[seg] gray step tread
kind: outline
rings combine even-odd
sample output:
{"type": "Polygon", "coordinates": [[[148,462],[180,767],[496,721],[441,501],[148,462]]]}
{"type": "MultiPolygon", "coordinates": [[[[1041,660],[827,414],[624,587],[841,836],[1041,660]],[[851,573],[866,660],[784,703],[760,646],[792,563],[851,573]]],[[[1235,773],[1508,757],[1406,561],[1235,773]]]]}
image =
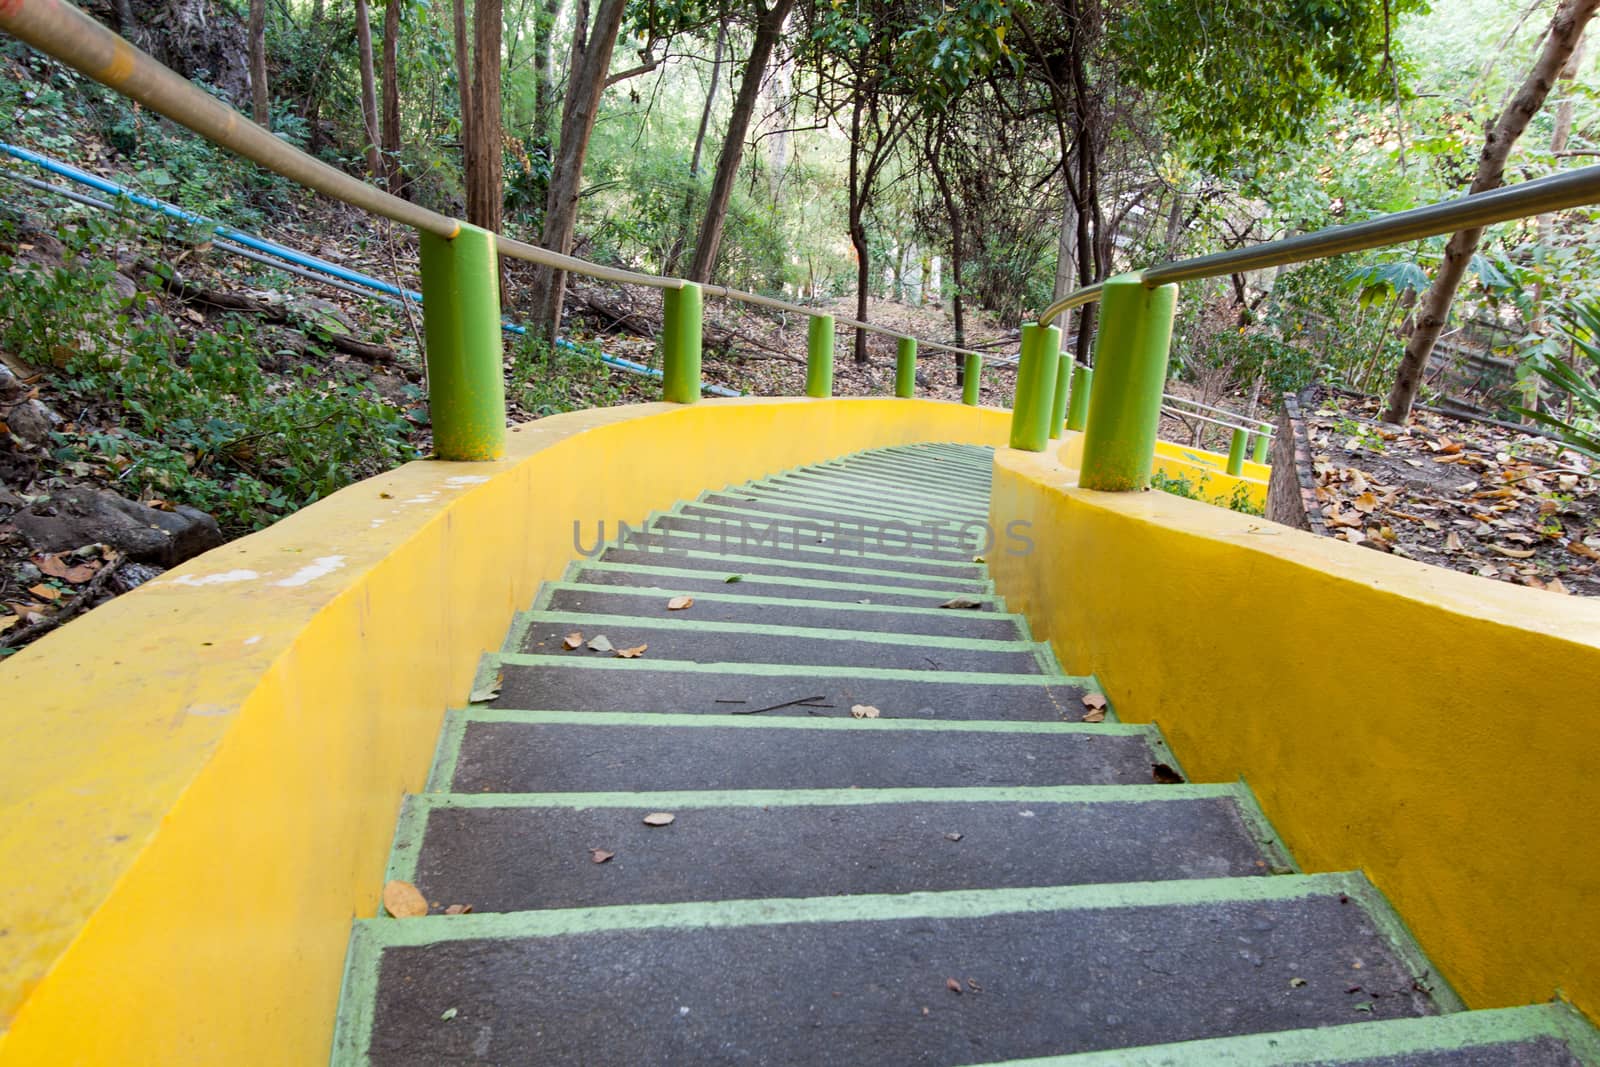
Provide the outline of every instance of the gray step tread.
{"type": "Polygon", "coordinates": [[[858,580],[832,580],[808,571],[806,577],[721,570],[695,570],[684,567],[663,567],[652,564],[629,565],[638,569],[613,569],[611,564],[599,566],[588,562],[573,569],[568,578],[593,586],[614,587],[670,587],[680,593],[720,592],[733,591],[743,596],[804,600],[818,602],[932,608],[958,597],[979,601],[983,606],[972,613],[981,614],[996,610],[998,598],[981,587],[969,589],[928,588],[920,590],[913,586],[880,584],[876,575],[861,575],[858,580]],[[731,574],[739,574],[738,581],[728,582],[731,574]]]}
{"type": "Polygon", "coordinates": [[[995,641],[972,638],[807,628],[772,624],[703,621],[685,610],[657,619],[536,610],[522,615],[508,642],[509,650],[535,654],[552,653],[579,659],[613,655],[583,647],[565,651],[564,637],[577,632],[585,642],[603,634],[617,650],[645,645],[649,661],[674,660],[703,663],[737,663],[871,667],[909,670],[1043,674],[1055,669],[1042,645],[1020,640],[995,641]]]}
{"type": "MultiPolygon", "coordinates": [[[[627,544],[617,548],[659,558],[671,558],[686,553],[699,553],[719,562],[719,566],[730,567],[734,559],[751,559],[779,564],[796,562],[845,571],[865,569],[880,573],[896,574],[924,585],[930,584],[930,578],[942,585],[952,581],[985,582],[987,578],[981,566],[971,563],[937,562],[842,544],[836,547],[805,544],[797,547],[790,542],[757,544],[753,538],[729,539],[713,525],[693,530],[649,530],[630,537],[627,544]]],[[[602,558],[612,559],[609,549],[602,558]]]]}
{"type": "MultiPolygon", "coordinates": [[[[734,512],[749,514],[759,520],[764,517],[787,517],[793,520],[832,521],[843,523],[859,523],[864,520],[886,522],[891,520],[870,508],[855,510],[839,508],[836,503],[815,502],[786,497],[756,497],[726,493],[706,493],[696,500],[683,503],[677,510],[682,513],[707,515],[734,512]]],[[[924,523],[943,532],[945,541],[953,540],[968,523],[982,522],[984,516],[968,517],[930,516],[924,518],[924,523]]]]}
{"type": "Polygon", "coordinates": [[[1151,783],[1154,762],[1173,762],[1151,728],[1100,724],[962,724],[985,727],[958,731],[906,720],[770,719],[764,716],[683,717],[688,726],[661,723],[668,716],[620,714],[607,724],[566,721],[570,718],[600,718],[604,713],[551,714],[546,721],[484,712],[456,715],[441,745],[442,764],[435,788],[469,793],[559,791],[953,786],[1132,785],[1151,783]]]}
{"type": "Polygon", "coordinates": [[[768,667],[746,664],[663,663],[643,658],[634,660],[498,654],[487,658],[481,673],[500,673],[501,689],[491,706],[504,709],[632,711],[722,715],[743,714],[785,703],[805,701],[811,706],[789,706],[760,713],[767,715],[849,717],[853,704],[878,707],[882,717],[933,720],[986,719],[1080,722],[1084,712],[1081,697],[1100,688],[1091,680],[1055,676],[915,671],[856,668],[768,667]]]}
{"type": "Polygon", "coordinates": [[[1574,1067],[1600,1063],[1600,1047],[1593,1029],[1569,1005],[1554,1003],[1248,1035],[1027,1060],[1028,1067],[1311,1067],[1574,1067]]]}
{"type": "Polygon", "coordinates": [[[826,519],[818,521],[783,516],[753,517],[731,511],[712,514],[666,514],[652,521],[651,530],[693,531],[702,539],[733,548],[743,545],[828,548],[840,555],[881,554],[895,559],[940,561],[959,566],[971,565],[973,556],[980,553],[986,537],[975,529],[969,538],[947,533],[936,545],[931,542],[932,534],[911,524],[875,521],[857,522],[826,519]]]}
{"type": "MultiPolygon", "coordinates": [[[[853,603],[831,604],[809,600],[744,595],[741,583],[720,583],[721,589],[693,590],[693,605],[681,613],[698,621],[762,624],[780,622],[784,625],[936,636],[961,636],[990,640],[1024,640],[1028,636],[1018,616],[964,609],[943,609],[930,605],[911,610],[883,610],[883,606],[853,603]]],[[[629,589],[573,583],[546,583],[535,603],[535,609],[613,615],[635,615],[645,618],[667,618],[674,614],[666,605],[675,597],[690,592],[670,585],[629,589]]]]}
{"type": "Polygon", "coordinates": [[[992,584],[981,572],[945,573],[949,568],[936,568],[941,573],[932,574],[911,572],[882,565],[880,561],[824,554],[819,558],[784,559],[715,551],[713,546],[703,549],[694,549],[674,538],[670,544],[655,543],[647,547],[608,547],[599,556],[600,561],[617,564],[638,564],[698,570],[724,578],[734,575],[755,577],[764,575],[846,582],[860,582],[888,587],[903,586],[920,590],[949,590],[948,596],[974,591],[989,592],[992,584]]]}
{"type": "Polygon", "coordinates": [[[596,1064],[960,1064],[1428,1014],[1437,1009],[1357,897],[1332,891],[1329,879],[1257,878],[1113,886],[600,909],[360,922],[348,988],[376,988],[369,1004],[347,1016],[339,1047],[365,1049],[379,1065],[539,1061],[596,1064]],[[1028,910],[994,911],[1002,900],[1028,910]]]}
{"type": "Polygon", "coordinates": [[[1054,789],[964,790],[960,789],[704,792],[678,793],[568,794],[561,806],[545,806],[554,795],[412,796],[395,845],[389,877],[413,881],[429,900],[471,904],[476,912],[595,907],[628,904],[1004,888],[1266,875],[1270,864],[1239,811],[1235,786],[1142,786],[1054,789]],[[646,827],[641,818],[655,810],[676,815],[670,827],[646,827]],[[595,847],[615,854],[605,864],[592,862],[595,847]],[[1095,798],[1055,803],[1062,794],[1095,798]],[[835,803],[790,803],[832,797],[835,803]]]}

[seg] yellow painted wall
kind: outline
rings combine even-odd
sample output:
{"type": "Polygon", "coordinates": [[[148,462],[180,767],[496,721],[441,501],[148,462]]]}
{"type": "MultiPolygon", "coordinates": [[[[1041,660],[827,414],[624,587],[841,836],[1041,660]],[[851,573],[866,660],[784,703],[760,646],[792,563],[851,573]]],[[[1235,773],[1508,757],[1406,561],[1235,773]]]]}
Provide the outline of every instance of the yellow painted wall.
{"type": "Polygon", "coordinates": [[[1309,872],[1361,868],[1388,895],[1438,967],[1473,1007],[1545,1001],[1560,988],[1593,1017],[1600,1009],[1600,603],[1501,584],[1414,563],[1158,492],[1104,495],[1075,488],[1076,475],[1048,454],[997,453],[992,521],[1028,520],[1037,549],[1030,557],[990,556],[999,591],[1054,648],[1068,672],[1098,674],[1124,721],[1157,721],[1192,777],[1217,782],[1245,776],[1293,854],[1309,872]]]}
{"type": "MultiPolygon", "coordinates": [[[[1242,485],[1250,502],[1264,510],[1271,473],[1270,465],[1244,460],[1241,477],[1226,473],[1227,455],[1158,440],[1152,469],[1174,479],[1185,477],[1203,492],[1205,501],[1226,508],[1236,488],[1242,485]]],[[[1083,451],[1083,433],[1075,431],[1064,431],[1062,440],[1054,450],[1058,462],[1064,467],[1075,469],[1080,465],[1083,451]]]]}
{"type": "Polygon", "coordinates": [[[351,487],[260,533],[215,550],[74,622],[0,665],[0,1021],[0,1064],[300,1065],[326,1062],[350,920],[374,914],[401,794],[422,787],[445,707],[464,702],[480,652],[499,646],[513,614],[572,559],[574,518],[591,545],[598,519],[634,521],[708,488],[860,449],[924,440],[1003,443],[1009,413],[925,400],[718,400],[684,408],[658,404],[561,415],[514,429],[505,461],[483,464],[414,463],[351,487]]]}

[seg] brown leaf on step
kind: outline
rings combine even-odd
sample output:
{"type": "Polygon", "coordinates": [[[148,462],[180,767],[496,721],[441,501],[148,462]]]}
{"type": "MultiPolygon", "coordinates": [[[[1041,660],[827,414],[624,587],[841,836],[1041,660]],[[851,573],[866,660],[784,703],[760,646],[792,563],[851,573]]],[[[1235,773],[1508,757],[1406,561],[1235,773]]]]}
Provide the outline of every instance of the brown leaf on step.
{"type": "Polygon", "coordinates": [[[1517,559],[1526,559],[1535,556],[1535,550],[1529,549],[1523,550],[1510,548],[1499,544],[1491,544],[1489,547],[1497,553],[1510,558],[1517,559]]]}
{"type": "Polygon", "coordinates": [[[1,633],[20,622],[20,616],[14,615],[0,617],[0,633],[1,633]]]}
{"type": "Polygon", "coordinates": [[[1103,694],[1096,692],[1084,693],[1081,699],[1082,704],[1087,708],[1091,710],[1101,710],[1107,707],[1108,702],[1103,694]]]}
{"type": "Polygon", "coordinates": [[[417,888],[409,882],[398,880],[390,880],[385,885],[382,892],[382,900],[385,910],[392,916],[398,919],[420,917],[428,915],[428,905],[426,900],[417,888]]]}
{"type": "Polygon", "coordinates": [[[591,861],[596,864],[601,864],[606,862],[613,858],[616,853],[598,848],[590,848],[591,861]]]}
{"type": "Polygon", "coordinates": [[[646,815],[643,819],[643,823],[648,826],[657,827],[669,825],[675,821],[675,815],[664,812],[654,812],[646,815]]]}
{"type": "Polygon", "coordinates": [[[947,978],[946,983],[946,989],[960,996],[963,992],[961,984],[954,978],[947,978]]]}
{"type": "Polygon", "coordinates": [[[962,597],[956,597],[938,606],[943,609],[971,610],[980,608],[982,605],[980,601],[962,597]]]}
{"type": "Polygon", "coordinates": [[[566,635],[563,641],[563,647],[569,650],[574,650],[578,648],[582,645],[584,640],[582,632],[573,632],[566,635]]]}
{"type": "Polygon", "coordinates": [[[1099,723],[1104,721],[1106,717],[1106,711],[1102,708],[1089,710],[1085,713],[1081,721],[1087,723],[1099,723]]]}
{"type": "Polygon", "coordinates": [[[589,641],[587,646],[591,651],[603,653],[615,651],[614,647],[607,636],[601,634],[589,641]]]}
{"type": "Polygon", "coordinates": [[[874,706],[860,704],[851,706],[851,714],[854,719],[875,719],[880,717],[880,709],[874,706]]]}
{"type": "Polygon", "coordinates": [[[1330,526],[1349,528],[1360,528],[1363,524],[1362,514],[1358,513],[1345,513],[1337,504],[1328,510],[1325,516],[1327,522],[1330,526]]]}
{"type": "Polygon", "coordinates": [[[472,905],[466,904],[451,904],[444,909],[444,914],[450,916],[470,914],[473,910],[472,905]]]}
{"type": "Polygon", "coordinates": [[[640,644],[642,645],[624,649],[617,649],[614,654],[616,658],[638,658],[648,649],[648,644],[640,644]]]}
{"type": "Polygon", "coordinates": [[[944,839],[954,842],[958,842],[963,839],[963,834],[959,832],[949,832],[944,834],[944,839]]]}
{"type": "Polygon", "coordinates": [[[1570,592],[1562,583],[1559,578],[1552,578],[1545,586],[1546,591],[1553,592],[1562,595],[1570,595],[1570,592]]]}
{"type": "Polygon", "coordinates": [[[1446,551],[1453,552],[1461,552],[1465,550],[1463,543],[1456,531],[1448,531],[1446,539],[1446,551]]]}
{"type": "Polygon", "coordinates": [[[53,601],[58,599],[62,595],[60,590],[46,584],[42,583],[28,588],[28,592],[41,599],[47,601],[53,601]]]}
{"type": "Polygon", "coordinates": [[[1185,780],[1182,775],[1170,765],[1164,762],[1157,762],[1152,764],[1152,773],[1154,781],[1160,784],[1182,784],[1185,780]]]}
{"type": "Polygon", "coordinates": [[[97,573],[101,566],[98,560],[72,566],[61,558],[61,553],[54,554],[34,556],[34,563],[43,574],[68,581],[73,584],[81,584],[87,581],[97,573]]]}
{"type": "Polygon", "coordinates": [[[1369,514],[1377,509],[1378,505],[1377,497],[1369,490],[1362,493],[1351,502],[1353,507],[1360,513],[1369,514]]]}
{"type": "Polygon", "coordinates": [[[694,604],[693,598],[688,596],[675,596],[668,601],[667,608],[670,611],[675,611],[684,610],[690,607],[694,604]]]}
{"type": "Polygon", "coordinates": [[[469,697],[469,703],[481,703],[491,701],[499,697],[503,684],[503,672],[497,672],[492,678],[475,687],[469,697]]]}
{"type": "Polygon", "coordinates": [[[1580,556],[1595,560],[1600,560],[1600,550],[1597,550],[1582,542],[1573,540],[1567,542],[1566,546],[1568,550],[1580,556]]]}

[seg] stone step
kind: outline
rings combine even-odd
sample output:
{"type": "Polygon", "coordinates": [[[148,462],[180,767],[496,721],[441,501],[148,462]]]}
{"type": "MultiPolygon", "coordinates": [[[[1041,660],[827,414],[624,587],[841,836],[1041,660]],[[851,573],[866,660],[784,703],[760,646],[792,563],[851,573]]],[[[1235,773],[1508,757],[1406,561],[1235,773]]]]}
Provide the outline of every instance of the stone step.
{"type": "Polygon", "coordinates": [[[992,592],[992,584],[981,571],[974,569],[955,574],[942,573],[950,568],[929,568],[930,573],[891,568],[893,562],[824,553],[784,558],[712,551],[707,548],[695,548],[673,537],[667,546],[655,541],[650,547],[606,548],[598,556],[606,563],[695,569],[725,579],[729,577],[778,576],[810,580],[858,582],[884,586],[904,586],[920,590],[937,589],[951,597],[973,591],[992,592]]]}
{"type": "Polygon", "coordinates": [[[652,519],[649,529],[689,534],[716,549],[742,551],[746,547],[824,550],[846,558],[867,553],[897,561],[917,561],[940,562],[956,567],[969,566],[986,538],[975,529],[964,546],[960,535],[946,535],[938,545],[931,544],[932,530],[917,538],[915,525],[867,520],[858,523],[835,520],[812,521],[804,518],[755,516],[731,511],[719,513],[671,513],[652,519]]]}
{"type": "Polygon", "coordinates": [[[985,525],[984,517],[932,517],[923,515],[911,520],[892,518],[873,508],[843,509],[835,502],[808,501],[790,496],[759,496],[726,492],[702,494],[698,500],[683,503],[673,510],[677,513],[712,518],[735,514],[750,522],[765,523],[775,518],[798,522],[806,521],[816,524],[859,526],[864,523],[889,528],[905,527],[919,532],[919,540],[925,541],[935,533],[939,534],[941,543],[950,544],[985,525]]]}
{"type": "Polygon", "coordinates": [[[1034,1067],[1276,1067],[1572,1067],[1600,1063],[1600,1041],[1586,1021],[1568,1005],[1554,1003],[1248,1035],[1055,1057],[1034,1061],[1034,1067]]]}
{"type": "Polygon", "coordinates": [[[959,598],[978,602],[981,606],[972,613],[983,614],[1000,610],[1000,599],[988,591],[988,583],[955,583],[972,588],[917,588],[911,585],[880,584],[883,580],[867,572],[857,581],[839,581],[822,577],[823,571],[797,571],[801,576],[732,570],[698,570],[682,567],[591,561],[576,566],[569,571],[569,578],[591,586],[613,588],[669,586],[679,593],[733,591],[743,596],[814,602],[927,608],[938,610],[938,605],[959,598]]]}
{"type": "Polygon", "coordinates": [[[630,588],[574,582],[544,583],[533,609],[661,619],[682,617],[729,624],[757,624],[777,622],[798,627],[1003,640],[1030,640],[1030,636],[1021,616],[956,608],[942,609],[935,606],[892,607],[879,604],[829,603],[806,599],[748,595],[742,591],[744,583],[717,583],[715,588],[690,591],[668,584],[630,588]],[[692,593],[693,604],[679,613],[667,608],[671,599],[692,593]]]}
{"type": "Polygon", "coordinates": [[[866,482],[859,486],[769,481],[748,484],[730,490],[731,495],[778,499],[805,500],[830,504],[843,510],[902,518],[980,518],[987,510],[987,497],[976,497],[970,502],[932,500],[910,488],[899,494],[866,482]]]}
{"type": "Polygon", "coordinates": [[[1264,875],[1283,862],[1260,847],[1265,830],[1249,824],[1238,803],[1241,786],[1228,785],[868,789],[416,795],[406,799],[387,877],[414,883],[429,900],[471,905],[477,913],[699,901],[1030,887],[1264,875]],[[641,820],[654,811],[674,814],[671,825],[653,828],[641,820]],[[594,863],[592,848],[615,854],[605,863],[594,863]]]}
{"type": "Polygon", "coordinates": [[[708,553],[713,557],[738,557],[784,562],[797,562],[845,568],[859,568],[952,580],[985,581],[987,576],[982,566],[966,559],[935,560],[911,557],[904,552],[863,545],[856,539],[796,544],[785,530],[780,542],[778,530],[771,530],[765,538],[759,531],[730,529],[721,525],[702,522],[691,529],[680,523],[669,529],[656,528],[659,517],[643,530],[632,532],[617,547],[671,556],[684,552],[708,553]]]}
{"type": "Polygon", "coordinates": [[[1359,875],[1341,874],[612,907],[358,921],[352,943],[333,1062],[390,1065],[528,1062],[642,1066],[659,1064],[968,1064],[1429,1015],[1457,1006],[1444,989],[1430,996],[1426,972],[1383,902],[1359,875]]]}
{"type": "Polygon", "coordinates": [[[566,655],[497,653],[484,657],[475,691],[489,690],[498,676],[499,694],[485,704],[502,710],[625,711],[712,715],[757,714],[784,716],[850,717],[854,705],[876,706],[881,717],[936,721],[973,719],[1078,722],[1084,714],[1082,695],[1101,692],[1095,679],[1043,674],[960,672],[829,666],[691,662],[566,655]]]}
{"type": "Polygon", "coordinates": [[[592,651],[585,642],[603,634],[615,650],[645,646],[649,663],[671,660],[703,663],[890,668],[927,671],[1044,674],[1059,670],[1045,645],[1025,640],[993,640],[965,637],[814,628],[775,624],[705,621],[688,611],[665,613],[659,618],[546,610],[520,613],[507,641],[506,652],[557,654],[574,659],[613,658],[613,650],[592,651]],[[565,649],[564,639],[573,632],[581,635],[578,649],[565,649]]]}
{"type": "Polygon", "coordinates": [[[934,722],[906,719],[798,718],[764,715],[683,715],[618,712],[527,712],[469,709],[450,712],[428,789],[435,792],[481,793],[643,791],[706,789],[899,788],[945,786],[1137,785],[1152,783],[1155,764],[1178,766],[1154,727],[1144,725],[968,721],[934,722]]]}
{"type": "Polygon", "coordinates": [[[809,469],[775,476],[753,483],[768,486],[781,490],[832,495],[841,493],[874,501],[901,502],[908,506],[967,511],[984,509],[987,505],[987,493],[975,488],[952,487],[933,478],[904,482],[844,471],[828,471],[809,469]]]}

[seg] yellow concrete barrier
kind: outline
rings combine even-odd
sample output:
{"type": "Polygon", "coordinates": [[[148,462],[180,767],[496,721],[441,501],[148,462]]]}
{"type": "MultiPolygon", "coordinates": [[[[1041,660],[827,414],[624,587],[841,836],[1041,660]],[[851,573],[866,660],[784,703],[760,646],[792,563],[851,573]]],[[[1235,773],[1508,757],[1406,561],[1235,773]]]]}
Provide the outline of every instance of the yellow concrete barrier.
{"type": "Polygon", "coordinates": [[[1004,442],[1008,413],[922,399],[713,401],[689,407],[655,404],[561,415],[514,429],[505,460],[481,464],[414,463],[346,489],[265,531],[215,550],[74,622],[0,666],[0,1027],[0,1064],[309,1064],[327,1061],[350,920],[373,915],[401,794],[422,788],[444,709],[465,701],[479,653],[498,645],[514,613],[575,557],[573,523],[582,520],[586,546],[599,519],[634,521],[702,490],[865,448],[919,441],[1004,442]]]}
{"type": "MultiPolygon", "coordinates": [[[[1157,440],[1152,471],[1173,480],[1184,480],[1192,487],[1193,497],[1221,507],[1232,507],[1241,500],[1260,512],[1265,510],[1271,466],[1248,460],[1244,462],[1242,476],[1229,475],[1226,470],[1227,455],[1166,441],[1157,440]]],[[[1083,433],[1066,430],[1056,454],[1061,465],[1074,470],[1078,469],[1083,453],[1083,433]]]]}
{"type": "Polygon", "coordinates": [[[992,553],[989,563],[1009,609],[1022,612],[1071,673],[1099,675],[1124,721],[1157,722],[1195,780],[1247,779],[1293,854],[1309,872],[1362,868],[1389,897],[1447,979],[1474,1008],[1544,1001],[1560,989],[1592,1016],[1600,1012],[1600,648],[1600,605],[1440,570],[1162,493],[1108,494],[1076,489],[1076,474],[1048,454],[998,453],[991,520],[1030,522],[1035,551],[1026,557],[992,553]]]}

